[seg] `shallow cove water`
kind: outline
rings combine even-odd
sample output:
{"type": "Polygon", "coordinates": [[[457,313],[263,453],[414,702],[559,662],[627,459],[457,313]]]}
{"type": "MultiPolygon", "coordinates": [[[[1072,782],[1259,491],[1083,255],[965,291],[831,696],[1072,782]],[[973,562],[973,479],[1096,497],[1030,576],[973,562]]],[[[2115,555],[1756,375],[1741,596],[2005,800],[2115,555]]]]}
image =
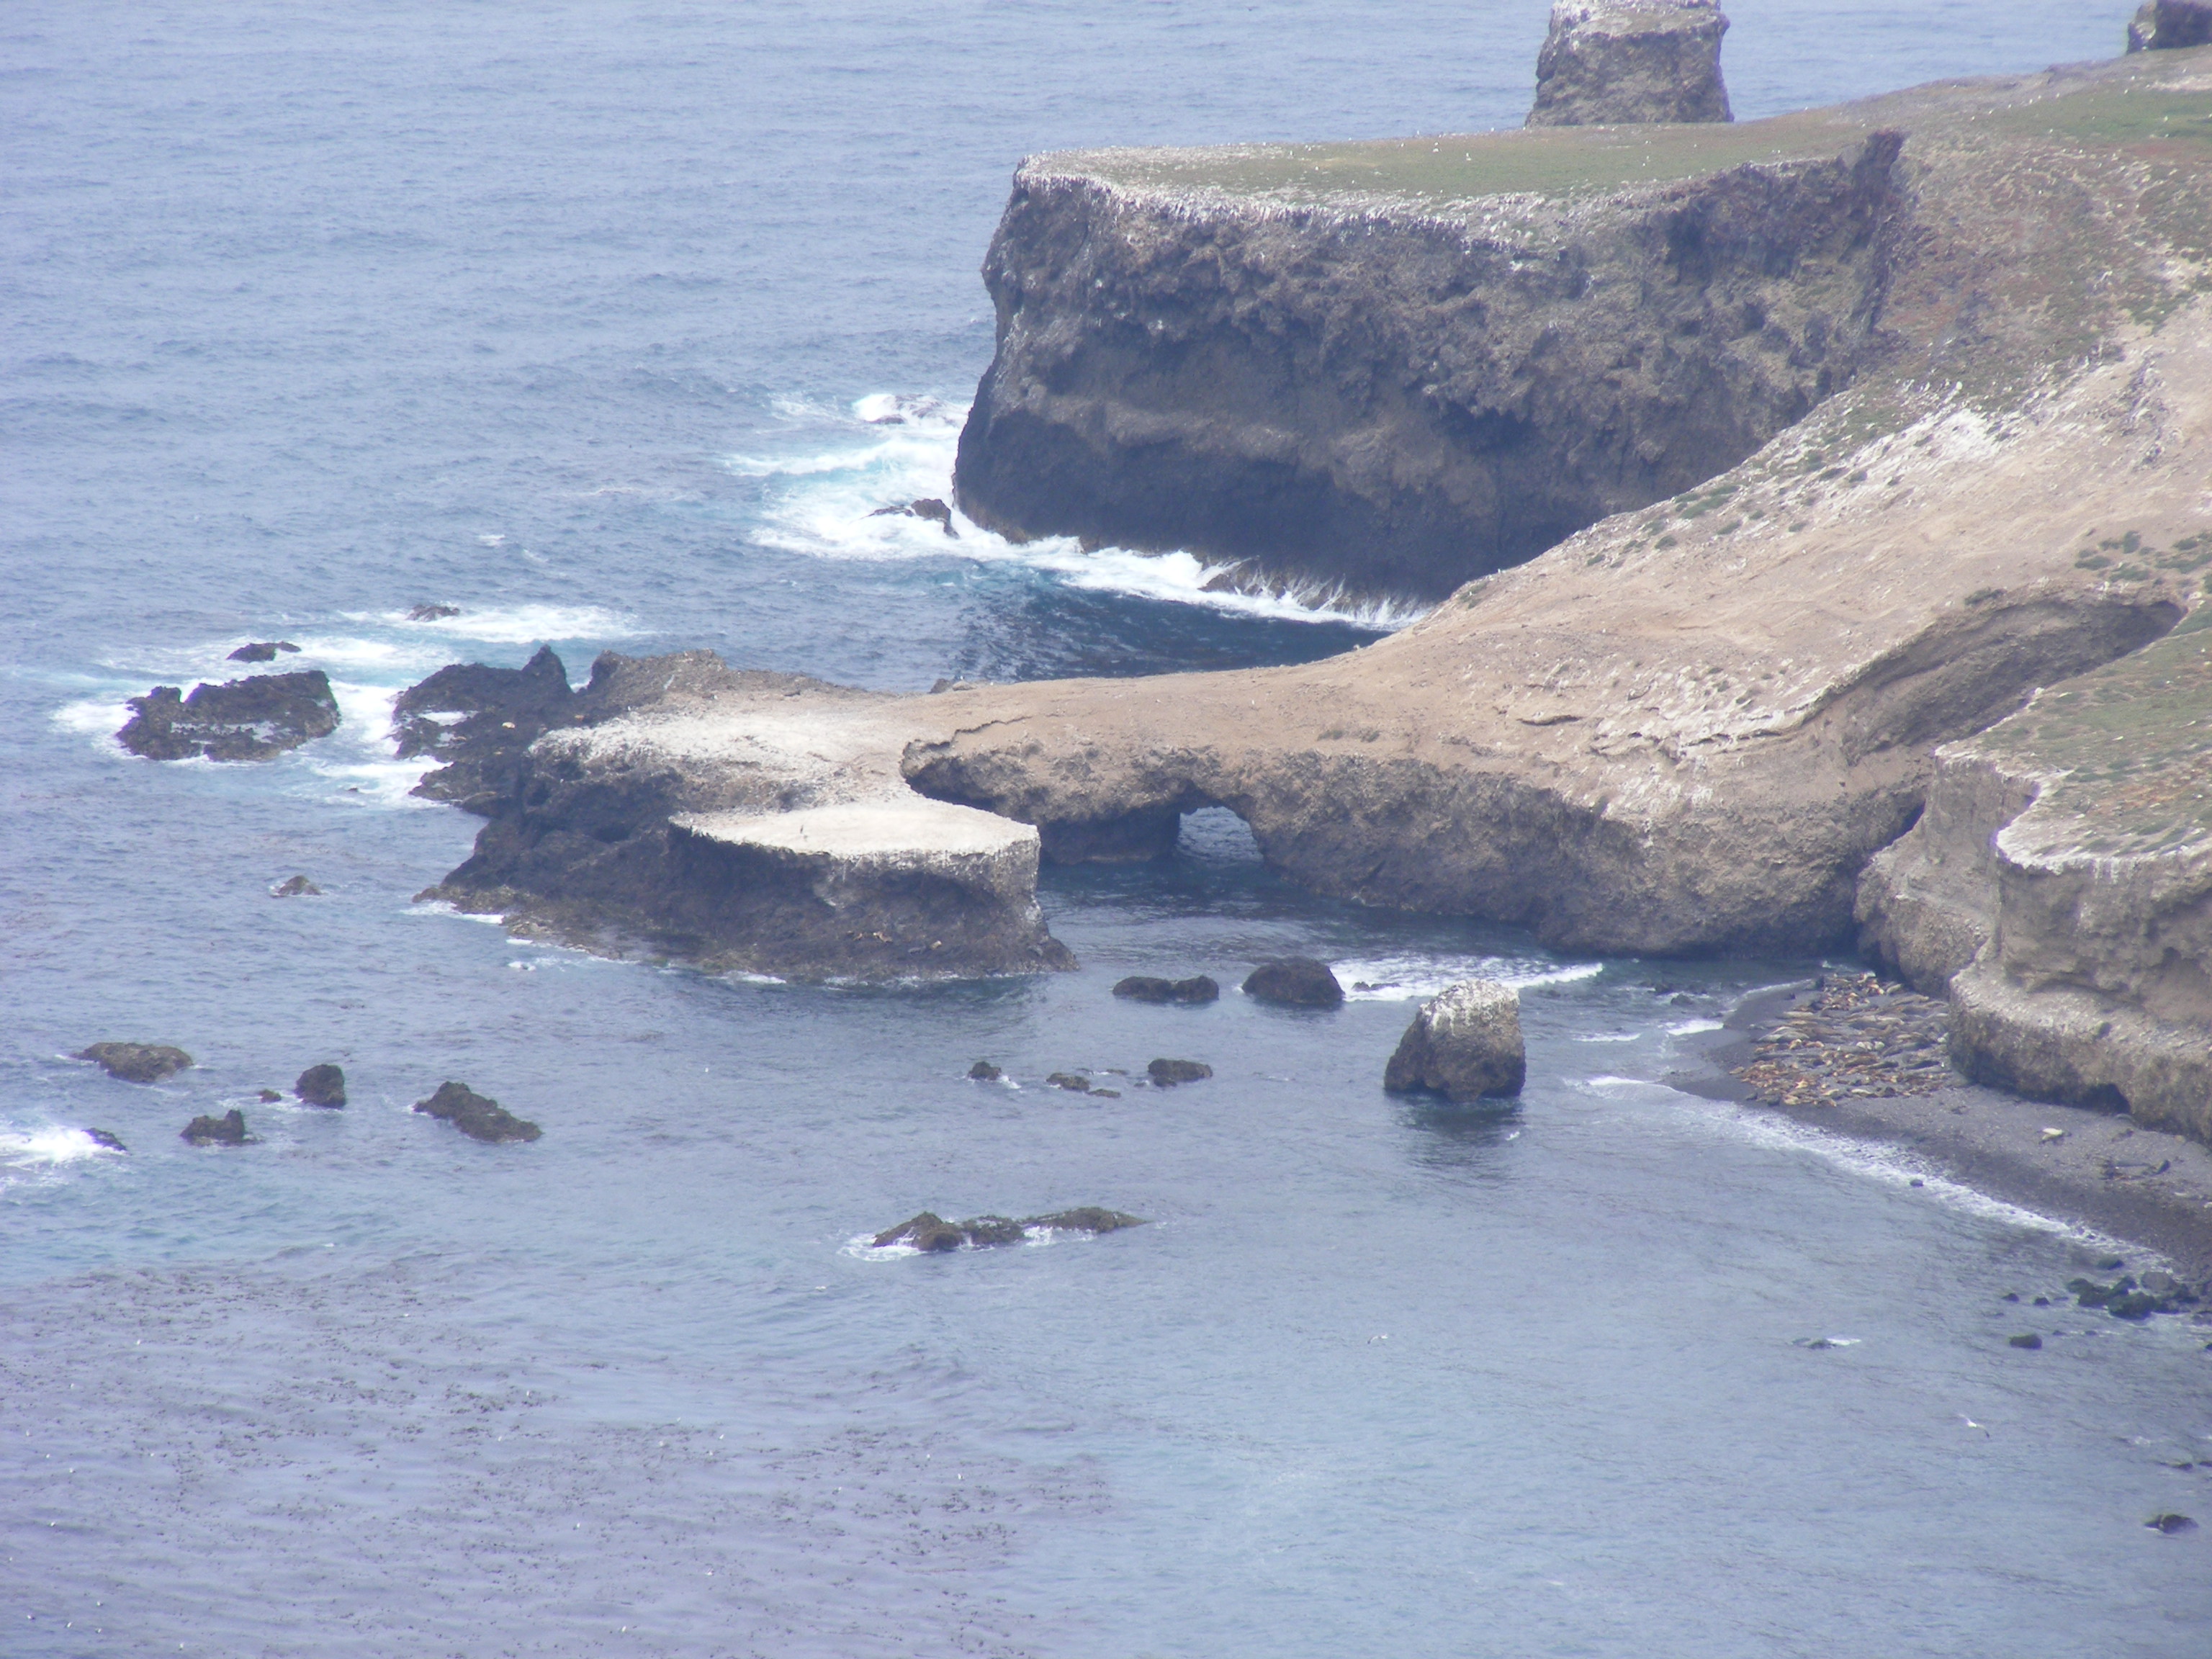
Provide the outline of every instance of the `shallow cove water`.
{"type": "MultiPolygon", "coordinates": [[[[445,660],[687,647],[873,684],[1282,661],[1346,647],[1392,623],[1200,594],[1196,568],[865,515],[945,485],[960,407],[991,349],[976,264],[1020,153],[1079,143],[1358,136],[1512,125],[1524,108],[1544,7],[1442,5],[433,6],[16,6],[6,22],[6,545],[0,1203],[0,1653],[617,1655],[2202,1655],[2212,1622],[2204,1531],[2164,1538],[2145,1519],[2212,1509],[2212,1365],[2200,1327],[2020,1305],[2107,1248],[1858,1146],[1663,1084],[1731,1000],[1816,963],[1561,961],[1509,933],[1324,903],[1273,879],[1233,818],[1196,814],[1170,863],[1048,874],[1042,900],[1082,972],[1010,983],[871,991],[744,983],[528,944],[410,899],[465,854],[475,821],[417,801],[381,733],[392,692],[445,660]],[[125,696],[231,672],[228,650],[283,637],[340,686],[340,732],[268,766],[150,765],[113,748],[125,696]],[[1425,1109],[1381,1095],[1379,1072],[1417,997],[1474,970],[1522,981],[1531,1084],[1517,1110],[1425,1109]],[[913,1212],[1030,1213],[1097,1202],[1152,1218],[1136,1231],[925,1259],[865,1243],[913,1212]],[[1263,1009],[1232,988],[1255,959],[1297,950],[1374,988],[1328,1015],[1263,1009]],[[542,1124],[534,1146],[481,1147],[408,1108],[451,1076],[542,1124]],[[64,1057],[103,1037],[179,1042],[201,1065],[144,1089],[64,1057]],[[1107,994],[1130,971],[1212,974],[1232,989],[1209,1008],[1145,1008],[1107,994]],[[343,1112],[258,1102],[320,1060],[347,1068],[343,1112]],[[176,1131],[236,1103],[258,1143],[192,1150],[176,1131]],[[1158,1055],[1206,1060],[1214,1078],[1170,1091],[1123,1079],[1158,1055]],[[1042,1087],[1051,1070],[1083,1070],[1118,1099],[1042,1087]],[[323,896],[265,896],[301,871],[323,896]],[[966,1080],[987,1056],[1021,1086],[966,1080]]],[[[2127,7],[1736,3],[1728,71],[1740,114],[2112,51],[2127,7]]]]}

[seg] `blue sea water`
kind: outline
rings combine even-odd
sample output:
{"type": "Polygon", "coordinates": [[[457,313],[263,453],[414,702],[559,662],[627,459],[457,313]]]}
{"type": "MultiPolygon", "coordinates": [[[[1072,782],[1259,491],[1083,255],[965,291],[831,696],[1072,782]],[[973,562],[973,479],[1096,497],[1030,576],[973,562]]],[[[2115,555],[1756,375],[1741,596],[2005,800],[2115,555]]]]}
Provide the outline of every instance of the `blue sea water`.
{"type": "MultiPolygon", "coordinates": [[[[1321,902],[1270,877],[1233,817],[1195,814],[1170,864],[1048,874],[1043,902],[1084,970],[1033,981],[870,992],[742,982],[550,948],[410,900],[466,853],[475,821],[415,799],[382,730],[393,692],[444,661],[688,647],[873,685],[1287,661],[1340,649],[1401,620],[1200,593],[1194,565],[866,517],[882,502],[945,491],[959,416],[991,347],[977,264],[1018,157],[1074,144],[1354,137],[1511,125],[1524,110],[1544,4],[1073,4],[1031,0],[703,3],[15,3],[0,15],[0,601],[10,642],[0,679],[0,1655],[1357,1655],[2199,1656],[2212,1644],[2211,1530],[2166,1539],[2142,1520],[2211,1506],[2212,1401],[2201,1328],[2012,1306],[2107,1246],[1918,1171],[1908,1158],[1680,1094],[1661,1081],[1734,998],[1814,963],[1564,961],[1506,932],[1321,902]],[[231,672],[224,653],[250,638],[290,639],[341,688],[340,732],[262,767],[137,763],[112,744],[128,695],[231,672]],[[1413,999],[1475,969],[1522,981],[1532,1081],[1510,1114],[1412,1108],[1376,1086],[1413,999]],[[1289,950],[1324,955],[1363,990],[1339,1013],[1132,1007],[1106,992],[1127,971],[1214,974],[1289,950]],[[1151,1218],[1131,1232],[924,1260],[864,1243],[913,1212],[1027,1213],[1092,1202],[1151,1218]],[[545,1127],[529,1147],[479,1147],[408,1109],[446,1077],[465,1079],[545,1127]],[[65,1058],[100,1037],[180,1042],[201,1064],[144,1089],[65,1058]],[[346,1066],[344,1112],[258,1102],[320,1060],[346,1066]],[[183,1121],[240,1104],[259,1141],[240,1151],[185,1147],[183,1121]],[[1213,1079],[1169,1092],[1116,1079],[1163,1054],[1211,1062],[1213,1079]],[[1122,1091],[1109,1100],[1041,1086],[1075,1067],[1122,1091]],[[966,1080],[987,1056],[1020,1086],[966,1080]],[[295,872],[323,896],[268,898],[295,872]]],[[[1728,75],[1743,116],[1948,76],[2111,54],[2127,5],[1735,2],[1728,75]]]]}

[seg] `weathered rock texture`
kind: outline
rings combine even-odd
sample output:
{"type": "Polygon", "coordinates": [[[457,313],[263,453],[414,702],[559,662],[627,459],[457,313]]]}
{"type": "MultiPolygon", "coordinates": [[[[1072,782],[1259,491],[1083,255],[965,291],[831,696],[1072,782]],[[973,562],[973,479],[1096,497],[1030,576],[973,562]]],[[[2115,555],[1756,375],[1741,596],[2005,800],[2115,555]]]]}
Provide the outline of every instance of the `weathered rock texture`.
{"type": "Polygon", "coordinates": [[[118,740],[134,755],[164,761],[198,757],[224,762],[266,760],[337,729],[340,713],[325,672],[316,671],[259,675],[219,684],[202,683],[186,697],[177,686],[156,686],[144,696],[129,700],[133,716],[117,733],[118,740]]]}
{"type": "MultiPolygon", "coordinates": [[[[2212,608],[2203,608],[2156,644],[2117,664],[2041,691],[2019,715],[1941,751],[1928,810],[1913,830],[1874,860],[1861,884],[1859,909],[1867,948],[1928,989],[1952,996],[1951,1048],[1958,1064],[1981,1080],[2069,1103],[2130,1110],[2138,1121],[2212,1139],[2212,608]]],[[[2212,565],[2212,535],[2201,532],[2171,546],[2111,537],[2108,552],[2145,567],[2195,573],[2212,565]]],[[[2092,544],[2081,556],[2102,562],[2106,554],[2092,544]]]]}
{"type": "Polygon", "coordinates": [[[951,977],[1066,968],[1073,961],[1046,930],[1034,894],[1041,842],[1032,826],[916,795],[898,775],[898,757],[911,726],[883,721],[901,701],[788,675],[733,672],[708,652],[640,660],[603,655],[583,692],[570,693],[557,659],[543,651],[526,670],[447,669],[403,696],[396,708],[404,744],[455,758],[417,788],[489,817],[471,858],[424,896],[602,948],[662,950],[710,966],[799,978],[951,977]],[[428,712],[465,712],[459,726],[416,726],[428,712]]]}
{"type": "Polygon", "coordinates": [[[221,1116],[197,1115],[180,1133],[179,1138],[195,1146],[217,1145],[237,1146],[246,1144],[249,1138],[242,1110],[232,1109],[221,1116]]]}
{"type": "Polygon", "coordinates": [[[1562,131],[1378,145],[1053,155],[1024,163],[983,269],[998,313],[998,349],[961,437],[955,484],[963,512],[1014,539],[1061,533],[1143,550],[1186,549],[1225,566],[1223,582],[1294,584],[1361,599],[1437,598],[1469,578],[1524,560],[1595,520],[1674,495],[1735,465],[1856,376],[1885,344],[1877,326],[1906,223],[1896,134],[1870,120],[1840,117],[1658,134],[1562,131]]]}
{"type": "Polygon", "coordinates": [[[307,1105],[326,1108],[343,1108],[348,1103],[343,1069],[332,1062],[311,1066],[300,1075],[294,1086],[295,1095],[307,1105]]]}
{"type": "Polygon", "coordinates": [[[1526,1079],[1526,1058],[1519,1018],[1519,995],[1514,988],[1492,981],[1469,980],[1454,985],[1419,1010],[1386,1066],[1383,1087],[1393,1093],[1439,1093],[1455,1102],[1518,1095],[1526,1079]]]}
{"type": "Polygon", "coordinates": [[[2212,45],[2212,0],[2149,0],[2137,10],[2127,30],[2126,46],[2130,52],[2148,50],[2170,50],[2212,45]]]}
{"type": "Polygon", "coordinates": [[[159,1082],[195,1064],[191,1054],[174,1046],[119,1042],[100,1042],[90,1045],[72,1057],[98,1063],[112,1078],[143,1084],[159,1082]]]}
{"type": "Polygon", "coordinates": [[[537,1124],[513,1115],[493,1098],[477,1094],[463,1083],[447,1080],[430,1097],[414,1103],[413,1110],[450,1123],[467,1136],[487,1143],[531,1142],[541,1138],[542,1131],[537,1124]]]}
{"type": "Polygon", "coordinates": [[[1527,124],[1531,126],[1730,121],[1732,117],[1720,67],[1722,40],[1729,24],[1713,0],[1557,0],[1552,9],[1548,35],[1538,58],[1535,100],[1527,124]]]}

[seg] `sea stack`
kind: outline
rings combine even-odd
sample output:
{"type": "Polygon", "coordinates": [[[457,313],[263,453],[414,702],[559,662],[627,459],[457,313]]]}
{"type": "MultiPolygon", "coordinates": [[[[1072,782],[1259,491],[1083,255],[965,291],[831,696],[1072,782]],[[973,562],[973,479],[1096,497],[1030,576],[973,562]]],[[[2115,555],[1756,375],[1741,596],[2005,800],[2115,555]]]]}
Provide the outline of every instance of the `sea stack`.
{"type": "Polygon", "coordinates": [[[1530,127],[1727,122],[1733,118],[1720,69],[1720,51],[1728,21],[1714,0],[1558,0],[1552,9],[1549,33],[1538,58],[1535,100],[1526,123],[1530,127]]]}

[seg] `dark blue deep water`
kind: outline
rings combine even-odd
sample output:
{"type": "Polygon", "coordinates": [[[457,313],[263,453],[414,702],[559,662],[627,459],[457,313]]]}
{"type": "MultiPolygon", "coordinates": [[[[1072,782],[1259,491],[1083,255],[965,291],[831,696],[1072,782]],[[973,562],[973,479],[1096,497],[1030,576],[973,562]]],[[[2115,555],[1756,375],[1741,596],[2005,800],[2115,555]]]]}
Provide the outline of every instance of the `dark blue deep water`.
{"type": "MultiPolygon", "coordinates": [[[[1544,3],[1014,0],[13,3],[0,12],[0,1654],[9,1656],[1595,1656],[1613,1659],[1853,1655],[2198,1657],[2212,1650],[2212,1529],[2168,1540],[2142,1522],[2211,1500],[2212,1376],[2201,1330],[2048,1312],[2036,1354],[2002,1291],[2051,1290],[2097,1242],[1912,1170],[1907,1160],[1679,1093],[1660,1081],[1735,995],[1810,964],[1564,962],[1506,934],[1320,903],[1268,877],[1233,818],[1202,814],[1170,865],[1048,877],[1044,902],[1085,970],[1036,981],[868,993],[732,981],[524,944],[410,898],[465,854],[474,821],[416,800],[383,733],[392,693],[445,660],[689,647],[870,684],[1281,662],[1343,648],[1389,623],[1198,597],[1191,565],[866,518],[881,502],[945,489],[959,414],[991,348],[977,265],[1018,157],[1073,144],[1371,136],[1512,125],[1524,110],[1544,3]],[[124,696],[225,675],[234,645],[282,636],[341,686],[341,732],[264,767],[149,764],[113,747],[124,696]],[[1523,982],[1531,1085],[1508,1115],[1410,1108],[1376,1086],[1413,997],[1479,968],[1523,982]],[[1216,975],[1297,949],[1372,985],[1335,1015],[1131,1007],[1106,994],[1129,970],[1216,975]],[[916,1211],[1028,1212],[1087,1202],[1153,1218],[1118,1236],[927,1259],[872,1251],[864,1237],[916,1211]],[[480,1147],[407,1108],[453,1076],[542,1123],[535,1146],[480,1147]],[[1210,1061],[1210,1083],[1106,1100],[1041,1087],[1050,1069],[1137,1070],[1161,1054],[1210,1061]],[[179,1042],[200,1066],[152,1089],[111,1081],[65,1055],[100,1037],[179,1042]],[[253,1092],[331,1059],[349,1076],[344,1112],[260,1105],[253,1092]],[[181,1144],[185,1120],[240,1103],[260,1140],[235,1152],[181,1144]],[[988,1055],[1027,1086],[966,1082],[988,1055]],[[266,896],[302,872],[324,897],[266,896]]],[[[2128,5],[1735,0],[1729,76],[1746,116],[1936,78],[2111,54],[2128,5]]]]}

